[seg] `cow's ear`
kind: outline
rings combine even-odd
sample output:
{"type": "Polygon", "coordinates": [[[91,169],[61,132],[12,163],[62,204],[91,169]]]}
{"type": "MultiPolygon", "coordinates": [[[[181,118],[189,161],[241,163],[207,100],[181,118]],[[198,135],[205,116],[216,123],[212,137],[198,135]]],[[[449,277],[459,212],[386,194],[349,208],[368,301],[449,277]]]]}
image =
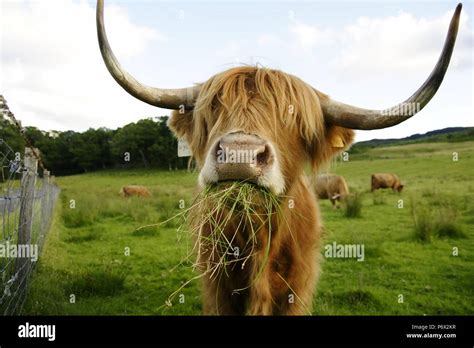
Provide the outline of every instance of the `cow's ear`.
{"type": "Polygon", "coordinates": [[[313,145],[310,154],[312,167],[315,172],[318,168],[328,162],[333,157],[348,148],[352,143],[354,139],[355,133],[352,129],[336,126],[329,125],[325,127],[325,133],[322,138],[317,143],[313,145]]]}
{"type": "Polygon", "coordinates": [[[183,112],[178,110],[174,110],[171,115],[170,119],[168,121],[168,126],[177,138],[185,138],[189,143],[192,137],[193,125],[193,110],[183,112]]]}

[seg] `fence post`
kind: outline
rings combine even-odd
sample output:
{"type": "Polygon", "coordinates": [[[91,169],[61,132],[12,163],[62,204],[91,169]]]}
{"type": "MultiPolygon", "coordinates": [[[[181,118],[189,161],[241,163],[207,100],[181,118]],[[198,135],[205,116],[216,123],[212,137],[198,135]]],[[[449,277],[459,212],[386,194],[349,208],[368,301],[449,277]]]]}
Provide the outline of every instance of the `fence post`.
{"type": "Polygon", "coordinates": [[[45,235],[47,231],[49,226],[48,222],[49,206],[51,192],[50,187],[50,172],[44,168],[43,172],[42,185],[42,191],[41,214],[41,220],[42,224],[41,229],[41,236],[45,235]]]}
{"type": "MultiPolygon", "coordinates": [[[[21,182],[20,210],[17,245],[23,245],[30,244],[31,240],[31,232],[33,216],[33,209],[37,169],[37,160],[34,155],[32,148],[25,148],[24,165],[24,170],[21,182]]],[[[17,257],[16,270],[19,287],[18,291],[21,293],[27,293],[24,291],[27,287],[27,278],[31,264],[31,259],[17,257]]]]}

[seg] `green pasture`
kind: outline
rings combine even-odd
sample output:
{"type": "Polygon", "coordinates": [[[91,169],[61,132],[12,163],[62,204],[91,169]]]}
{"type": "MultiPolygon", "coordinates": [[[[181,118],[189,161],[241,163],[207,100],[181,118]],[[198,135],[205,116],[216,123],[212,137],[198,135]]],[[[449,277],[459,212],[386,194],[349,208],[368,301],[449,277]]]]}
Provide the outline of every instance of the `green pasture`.
{"type": "MultiPolygon", "coordinates": [[[[363,244],[365,249],[364,262],[353,259],[323,258],[322,272],[314,303],[314,315],[474,315],[474,142],[453,143],[423,143],[372,149],[350,156],[348,161],[336,160],[329,170],[345,176],[352,191],[359,193],[362,205],[361,217],[345,218],[344,209],[332,209],[329,200],[320,202],[325,229],[323,245],[335,242],[339,244],[363,244]],[[374,172],[395,172],[406,186],[401,194],[386,191],[370,193],[370,175],[374,172]],[[437,220],[446,222],[450,227],[444,232],[434,231],[437,220]],[[415,227],[414,218],[426,223],[423,234],[415,227]],[[453,162],[454,151],[459,159],[453,162]]],[[[189,281],[198,275],[192,268],[192,259],[187,258],[190,247],[186,232],[178,229],[181,219],[166,220],[183,211],[182,206],[189,207],[195,192],[197,174],[180,171],[126,170],[101,172],[56,178],[62,190],[56,209],[53,225],[32,281],[23,314],[44,315],[120,315],[125,314],[148,315],[196,315],[201,314],[200,279],[189,281]],[[121,186],[130,184],[146,185],[154,195],[150,198],[123,198],[118,195],[121,186]],[[173,292],[172,303],[164,304],[173,292]]]]}

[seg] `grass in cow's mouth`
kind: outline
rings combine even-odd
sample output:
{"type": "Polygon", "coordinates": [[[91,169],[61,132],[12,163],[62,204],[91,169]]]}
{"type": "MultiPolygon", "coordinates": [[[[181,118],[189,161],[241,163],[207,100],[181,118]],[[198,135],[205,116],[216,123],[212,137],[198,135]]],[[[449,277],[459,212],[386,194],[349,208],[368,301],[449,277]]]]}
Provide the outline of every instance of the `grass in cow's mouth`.
{"type": "MultiPolygon", "coordinates": [[[[257,234],[262,230],[268,233],[267,245],[264,251],[266,257],[268,255],[272,229],[272,217],[277,212],[278,198],[266,189],[250,183],[232,182],[234,183],[222,183],[208,187],[203,193],[196,198],[197,206],[191,213],[190,225],[192,234],[196,237],[195,252],[199,255],[210,251],[210,263],[205,268],[212,269],[211,277],[217,276],[220,270],[228,271],[229,266],[234,267],[239,263],[243,269],[247,261],[259,251],[257,234]],[[235,242],[238,233],[242,233],[244,229],[247,234],[245,244],[242,250],[236,249],[235,242]],[[234,230],[225,230],[229,224],[233,224],[234,230]],[[211,234],[203,235],[204,229],[210,230],[211,234]]],[[[198,267],[204,266],[197,264],[198,267]]]]}
{"type": "MultiPolygon", "coordinates": [[[[193,268],[201,271],[197,276],[187,281],[169,296],[166,305],[170,306],[175,296],[186,286],[191,282],[206,275],[217,281],[220,276],[238,268],[244,269],[251,258],[259,253],[264,253],[258,273],[250,281],[248,286],[258,278],[267,261],[270,250],[270,243],[272,236],[272,227],[280,211],[280,198],[268,190],[252,183],[227,181],[210,185],[200,192],[190,207],[173,218],[180,218],[180,226],[178,230],[178,236],[189,236],[187,257],[181,263],[191,262],[193,268]],[[236,246],[236,240],[241,237],[238,233],[245,233],[245,240],[240,250],[236,246]],[[262,240],[258,236],[259,232],[265,233],[266,242],[262,245],[262,240]],[[235,229],[225,228],[231,224],[235,229]]],[[[235,293],[246,289],[234,289],[235,293]]]]}

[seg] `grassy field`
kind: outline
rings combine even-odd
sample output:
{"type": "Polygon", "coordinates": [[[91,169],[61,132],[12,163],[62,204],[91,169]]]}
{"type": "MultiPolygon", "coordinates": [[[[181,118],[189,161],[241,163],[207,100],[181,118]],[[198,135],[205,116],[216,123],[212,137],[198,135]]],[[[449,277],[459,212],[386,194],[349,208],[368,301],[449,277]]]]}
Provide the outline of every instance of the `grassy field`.
{"type": "MultiPolygon", "coordinates": [[[[325,258],[323,264],[323,271],[315,298],[314,315],[421,315],[474,314],[474,179],[474,142],[416,144],[374,149],[350,157],[348,162],[336,161],[330,170],[345,176],[352,191],[359,192],[362,205],[361,216],[357,218],[345,218],[343,209],[333,210],[328,200],[320,203],[326,231],[323,243],[364,244],[366,257],[362,263],[352,259],[325,258]],[[406,187],[401,194],[385,191],[370,193],[370,175],[374,172],[396,172],[406,187]],[[459,161],[453,161],[453,152],[457,152],[459,161]],[[413,217],[419,222],[416,229],[413,217]]],[[[197,275],[186,258],[189,248],[185,232],[178,230],[181,220],[175,219],[158,226],[140,227],[165,221],[181,211],[180,202],[189,205],[195,192],[196,175],[183,172],[133,171],[106,171],[97,173],[57,178],[62,191],[52,229],[32,283],[24,314],[58,315],[121,314],[154,315],[169,314],[192,315],[201,313],[200,287],[199,280],[187,282],[197,275]],[[147,185],[154,195],[148,199],[126,199],[117,195],[120,187],[126,184],[147,185]],[[164,302],[176,291],[171,307],[164,302]]]]}

